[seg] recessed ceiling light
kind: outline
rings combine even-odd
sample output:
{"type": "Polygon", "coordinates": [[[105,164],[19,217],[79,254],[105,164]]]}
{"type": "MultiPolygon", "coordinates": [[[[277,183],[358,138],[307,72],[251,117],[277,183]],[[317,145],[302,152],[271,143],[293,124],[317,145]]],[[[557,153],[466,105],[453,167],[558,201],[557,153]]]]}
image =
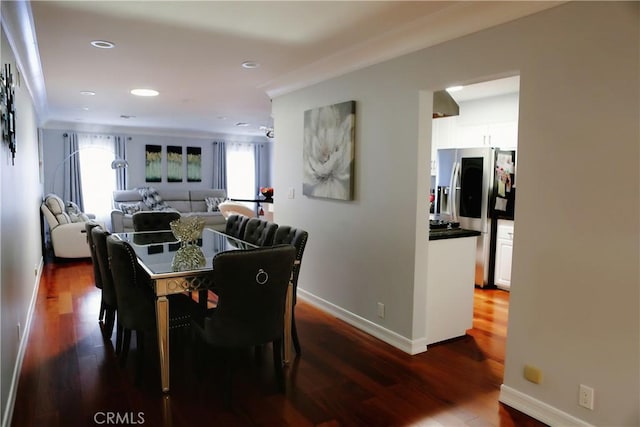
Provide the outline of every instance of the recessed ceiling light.
{"type": "Polygon", "coordinates": [[[85,111],[89,111],[89,107],[82,107],[82,110],[85,111]]]}
{"type": "Polygon", "coordinates": [[[447,88],[446,89],[447,92],[452,93],[450,92],[455,92],[459,91],[463,89],[463,86],[459,85],[458,86],[454,86],[447,88]]]}
{"type": "Polygon", "coordinates": [[[80,91],[80,94],[82,95],[89,96],[93,96],[97,94],[93,91],[80,91]]]}
{"type": "Polygon", "coordinates": [[[111,42],[103,40],[92,40],[90,44],[95,47],[97,48],[106,49],[110,49],[115,47],[115,44],[111,42]]]}
{"type": "Polygon", "coordinates": [[[235,124],[235,126],[240,127],[245,127],[249,126],[249,123],[241,122],[239,122],[235,124]]]}
{"type": "Polygon", "coordinates": [[[259,63],[255,61],[245,61],[243,62],[242,62],[241,66],[246,69],[254,69],[260,67],[260,63],[259,63]]]}
{"type": "Polygon", "coordinates": [[[159,92],[155,90],[151,89],[132,89],[130,93],[137,96],[149,97],[158,96],[159,92]]]}
{"type": "Polygon", "coordinates": [[[227,117],[225,116],[218,116],[217,119],[222,120],[227,120],[227,117]]]}

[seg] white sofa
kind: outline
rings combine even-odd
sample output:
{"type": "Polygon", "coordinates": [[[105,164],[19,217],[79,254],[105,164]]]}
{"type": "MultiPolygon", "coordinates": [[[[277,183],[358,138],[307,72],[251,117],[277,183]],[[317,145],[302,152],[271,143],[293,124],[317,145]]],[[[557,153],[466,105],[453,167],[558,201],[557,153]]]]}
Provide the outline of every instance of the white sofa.
{"type": "MultiPolygon", "coordinates": [[[[206,198],[213,198],[221,201],[226,199],[226,191],[222,189],[213,189],[191,190],[158,189],[157,193],[169,207],[178,211],[184,216],[196,215],[205,219],[205,226],[223,231],[225,226],[225,219],[219,211],[208,212],[206,198]]],[[[148,206],[143,202],[143,198],[138,188],[129,190],[117,190],[113,192],[113,209],[111,213],[111,224],[113,233],[133,231],[132,215],[135,211],[150,210],[148,206]]]]}
{"type": "Polygon", "coordinates": [[[86,258],[90,257],[90,249],[87,241],[85,225],[87,220],[92,219],[92,215],[81,214],[77,215],[68,213],[66,205],[59,196],[52,194],[48,194],[41,205],[41,210],[50,230],[51,242],[55,257],[60,258],[86,258]]]}

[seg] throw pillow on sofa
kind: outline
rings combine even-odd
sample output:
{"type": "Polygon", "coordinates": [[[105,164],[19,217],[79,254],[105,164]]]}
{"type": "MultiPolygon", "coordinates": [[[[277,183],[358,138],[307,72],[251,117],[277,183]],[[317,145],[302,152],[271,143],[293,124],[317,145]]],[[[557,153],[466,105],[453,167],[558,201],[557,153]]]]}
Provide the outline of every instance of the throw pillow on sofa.
{"type": "Polygon", "coordinates": [[[133,203],[120,203],[118,206],[121,211],[125,214],[131,215],[135,213],[143,210],[143,207],[141,202],[137,202],[133,203]]]}
{"type": "Polygon", "coordinates": [[[205,197],[205,202],[207,206],[207,212],[218,212],[219,210],[219,204],[225,201],[227,199],[223,197],[205,197]]]}
{"type": "Polygon", "coordinates": [[[169,210],[170,208],[164,201],[155,188],[151,187],[141,187],[137,189],[142,198],[142,202],[149,208],[147,209],[155,211],[169,210]]]}

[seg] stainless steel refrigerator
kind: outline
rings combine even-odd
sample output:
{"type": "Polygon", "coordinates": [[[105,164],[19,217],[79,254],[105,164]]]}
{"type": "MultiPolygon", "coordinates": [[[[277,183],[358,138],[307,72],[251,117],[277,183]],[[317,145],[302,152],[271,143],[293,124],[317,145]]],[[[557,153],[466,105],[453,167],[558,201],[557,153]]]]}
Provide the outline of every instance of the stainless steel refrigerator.
{"type": "Polygon", "coordinates": [[[437,151],[436,200],[435,211],[441,220],[458,222],[461,228],[479,231],[481,234],[477,239],[475,284],[482,287],[493,284],[492,266],[495,253],[495,227],[497,218],[513,219],[515,200],[515,150],[503,150],[487,147],[488,148],[443,149],[437,151]]]}

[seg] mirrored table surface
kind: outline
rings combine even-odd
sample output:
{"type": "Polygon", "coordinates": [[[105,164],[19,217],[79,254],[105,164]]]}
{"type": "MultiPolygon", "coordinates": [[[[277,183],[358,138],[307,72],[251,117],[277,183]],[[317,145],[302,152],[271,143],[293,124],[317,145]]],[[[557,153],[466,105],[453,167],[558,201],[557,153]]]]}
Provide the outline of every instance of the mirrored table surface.
{"type": "Polygon", "coordinates": [[[129,243],[134,250],[142,266],[152,279],[157,279],[179,275],[192,274],[200,274],[213,269],[212,261],[215,255],[223,251],[256,248],[256,246],[218,231],[210,229],[204,229],[201,237],[194,242],[185,244],[177,239],[170,230],[162,231],[117,233],[117,237],[129,243]]]}

